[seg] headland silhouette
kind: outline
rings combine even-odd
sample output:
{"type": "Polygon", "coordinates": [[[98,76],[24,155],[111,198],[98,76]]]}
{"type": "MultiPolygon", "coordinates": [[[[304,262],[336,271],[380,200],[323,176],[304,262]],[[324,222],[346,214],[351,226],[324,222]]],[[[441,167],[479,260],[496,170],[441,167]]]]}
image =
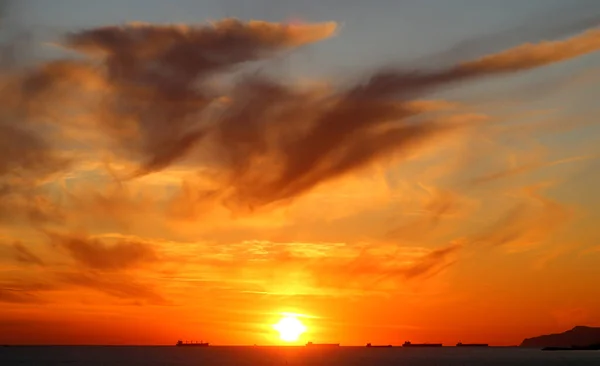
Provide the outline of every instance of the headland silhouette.
{"type": "Polygon", "coordinates": [[[567,331],[560,333],[537,336],[538,337],[527,338],[521,343],[520,347],[538,348],[542,348],[546,350],[569,350],[600,349],[600,327],[577,326],[567,331]]]}

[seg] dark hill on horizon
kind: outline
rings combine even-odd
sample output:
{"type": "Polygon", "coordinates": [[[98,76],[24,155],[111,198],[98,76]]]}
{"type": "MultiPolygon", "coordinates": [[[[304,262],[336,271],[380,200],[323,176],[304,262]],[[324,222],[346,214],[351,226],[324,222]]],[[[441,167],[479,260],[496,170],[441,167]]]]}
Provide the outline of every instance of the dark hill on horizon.
{"type": "Polygon", "coordinates": [[[583,346],[600,343],[600,327],[577,326],[563,333],[544,335],[531,338],[527,338],[521,343],[520,347],[560,347],[583,346]]]}

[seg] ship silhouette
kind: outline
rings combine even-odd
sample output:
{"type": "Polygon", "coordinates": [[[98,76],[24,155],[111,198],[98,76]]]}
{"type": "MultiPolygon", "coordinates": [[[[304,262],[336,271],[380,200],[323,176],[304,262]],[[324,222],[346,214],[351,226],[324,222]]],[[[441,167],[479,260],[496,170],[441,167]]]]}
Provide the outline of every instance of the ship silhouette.
{"type": "Polygon", "coordinates": [[[388,348],[393,346],[391,345],[372,345],[371,343],[368,343],[367,342],[366,347],[375,348],[388,348]]]}
{"type": "Polygon", "coordinates": [[[308,347],[338,347],[341,345],[338,343],[317,343],[309,342],[305,345],[308,347]]]}
{"type": "Polygon", "coordinates": [[[480,343],[464,343],[460,342],[456,344],[456,347],[486,347],[490,346],[488,344],[480,343]]]}
{"type": "Polygon", "coordinates": [[[442,347],[442,344],[440,343],[428,343],[418,344],[414,344],[409,341],[406,341],[403,345],[403,347],[442,347]]]}
{"type": "Polygon", "coordinates": [[[184,342],[180,340],[176,343],[176,347],[177,346],[183,347],[181,346],[190,347],[205,347],[209,346],[209,343],[207,342],[196,342],[194,341],[184,342]]]}
{"type": "Polygon", "coordinates": [[[570,347],[553,347],[555,346],[545,347],[541,349],[544,351],[566,351],[587,350],[600,350],[600,343],[590,345],[586,346],[582,346],[574,345],[570,347]]]}

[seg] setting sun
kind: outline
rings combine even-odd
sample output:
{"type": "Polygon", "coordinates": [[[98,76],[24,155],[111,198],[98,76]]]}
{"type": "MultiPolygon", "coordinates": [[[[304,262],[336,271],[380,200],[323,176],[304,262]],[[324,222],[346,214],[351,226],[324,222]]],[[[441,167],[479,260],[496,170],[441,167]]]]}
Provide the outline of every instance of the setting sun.
{"type": "Polygon", "coordinates": [[[306,327],[302,324],[303,323],[294,316],[286,315],[285,317],[281,318],[279,322],[272,327],[279,332],[280,339],[286,342],[292,342],[297,341],[301,334],[306,331],[306,327]]]}

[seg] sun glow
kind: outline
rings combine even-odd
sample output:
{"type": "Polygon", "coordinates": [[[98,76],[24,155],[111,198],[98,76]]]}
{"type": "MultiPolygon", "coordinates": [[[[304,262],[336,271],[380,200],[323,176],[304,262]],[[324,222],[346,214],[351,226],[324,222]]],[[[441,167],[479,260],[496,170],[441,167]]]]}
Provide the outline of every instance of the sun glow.
{"type": "Polygon", "coordinates": [[[273,326],[274,329],[278,331],[281,340],[287,342],[293,342],[298,340],[301,334],[305,332],[307,328],[295,316],[287,315],[280,319],[278,323],[273,326]]]}

